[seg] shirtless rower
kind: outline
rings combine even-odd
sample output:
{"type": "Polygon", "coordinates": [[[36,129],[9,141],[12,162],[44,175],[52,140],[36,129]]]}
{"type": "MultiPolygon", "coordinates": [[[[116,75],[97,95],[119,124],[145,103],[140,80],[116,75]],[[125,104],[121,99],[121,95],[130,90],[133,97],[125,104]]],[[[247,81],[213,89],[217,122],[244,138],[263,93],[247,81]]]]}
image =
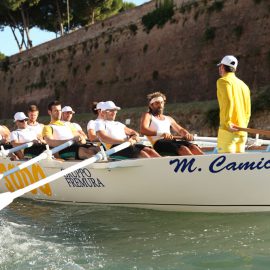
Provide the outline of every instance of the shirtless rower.
{"type": "Polygon", "coordinates": [[[86,141],[83,135],[77,133],[77,131],[68,124],[60,120],[62,111],[61,110],[61,103],[57,101],[52,101],[48,106],[48,113],[51,118],[49,125],[45,125],[42,133],[45,140],[50,147],[55,147],[64,143],[72,139],[75,141],[75,144],[59,152],[61,158],[66,159],[70,158],[81,159],[85,159],[91,157],[99,151],[99,148],[92,145],[86,145],[86,141]]]}
{"type": "Polygon", "coordinates": [[[144,113],[141,118],[141,132],[143,135],[147,135],[154,148],[159,154],[186,155],[199,155],[204,154],[199,147],[189,142],[193,140],[193,135],[191,134],[185,129],[178,124],[176,122],[172,117],[164,115],[163,112],[166,100],[166,96],[160,92],[155,92],[147,95],[149,108],[148,112],[144,113]],[[178,134],[183,138],[180,140],[175,140],[171,133],[170,129],[174,130],[178,134]]]}
{"type": "Polygon", "coordinates": [[[104,120],[97,121],[95,129],[96,129],[96,133],[101,142],[105,144],[107,149],[111,148],[124,142],[128,141],[133,145],[117,153],[117,156],[121,156],[129,158],[141,158],[161,157],[154,149],[147,147],[143,145],[136,144],[139,140],[139,134],[135,131],[127,127],[123,124],[115,120],[117,112],[121,108],[117,106],[111,101],[106,101],[101,107],[101,112],[102,112],[101,116],[104,120]]]}

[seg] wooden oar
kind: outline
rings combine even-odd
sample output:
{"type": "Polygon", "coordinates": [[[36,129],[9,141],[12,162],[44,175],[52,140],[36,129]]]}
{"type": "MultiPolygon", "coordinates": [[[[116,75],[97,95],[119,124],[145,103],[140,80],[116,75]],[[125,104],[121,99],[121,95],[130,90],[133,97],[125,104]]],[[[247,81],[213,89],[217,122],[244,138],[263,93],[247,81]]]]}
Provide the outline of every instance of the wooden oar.
{"type": "MultiPolygon", "coordinates": [[[[19,197],[26,193],[38,188],[55,180],[67,174],[84,167],[89,165],[103,158],[101,151],[94,156],[90,158],[80,162],[74,165],[56,173],[41,180],[14,192],[8,192],[0,194],[0,210],[1,210],[13,202],[14,199],[19,197]]],[[[105,152],[108,156],[120,151],[130,146],[130,142],[126,142],[124,143],[119,145],[105,152]]]]}
{"type": "Polygon", "coordinates": [[[0,175],[0,180],[5,177],[16,172],[21,170],[34,164],[41,160],[46,159],[52,155],[72,145],[74,142],[75,141],[71,140],[54,148],[50,150],[46,150],[39,155],[27,161],[22,163],[16,167],[13,168],[1,174],[0,175]]]}
{"type": "Polygon", "coordinates": [[[249,128],[237,127],[239,126],[236,127],[234,127],[240,131],[244,131],[252,134],[258,134],[268,136],[270,136],[270,131],[268,130],[257,129],[249,128]]]}
{"type": "Polygon", "coordinates": [[[4,149],[3,144],[1,147],[0,156],[5,157],[7,157],[9,154],[14,153],[21,150],[31,147],[33,144],[33,142],[29,142],[24,144],[23,144],[8,150],[4,149]]]}

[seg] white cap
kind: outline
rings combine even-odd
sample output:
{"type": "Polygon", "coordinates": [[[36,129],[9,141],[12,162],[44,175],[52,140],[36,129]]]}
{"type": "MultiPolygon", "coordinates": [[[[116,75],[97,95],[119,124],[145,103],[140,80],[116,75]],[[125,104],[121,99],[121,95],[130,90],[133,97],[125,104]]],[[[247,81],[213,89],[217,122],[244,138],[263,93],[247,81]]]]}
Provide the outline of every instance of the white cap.
{"type": "Polygon", "coordinates": [[[25,112],[17,112],[16,114],[15,112],[14,118],[14,122],[28,119],[28,117],[23,113],[25,112]]]}
{"type": "Polygon", "coordinates": [[[105,101],[103,105],[102,103],[102,107],[101,109],[102,111],[109,110],[120,110],[121,108],[116,106],[114,102],[112,101],[106,101],[106,103],[105,101]]]}
{"type": "Polygon", "coordinates": [[[98,102],[96,106],[96,109],[94,110],[102,110],[102,108],[105,102],[101,101],[102,102],[98,102]]]}
{"type": "Polygon", "coordinates": [[[219,66],[222,64],[226,65],[227,66],[234,67],[232,68],[236,69],[238,64],[238,60],[233,56],[232,55],[228,55],[224,57],[223,58],[219,64],[216,65],[219,66]]]}
{"type": "Polygon", "coordinates": [[[62,108],[62,112],[70,112],[75,113],[75,111],[73,111],[73,110],[70,106],[66,106],[62,108]]]}

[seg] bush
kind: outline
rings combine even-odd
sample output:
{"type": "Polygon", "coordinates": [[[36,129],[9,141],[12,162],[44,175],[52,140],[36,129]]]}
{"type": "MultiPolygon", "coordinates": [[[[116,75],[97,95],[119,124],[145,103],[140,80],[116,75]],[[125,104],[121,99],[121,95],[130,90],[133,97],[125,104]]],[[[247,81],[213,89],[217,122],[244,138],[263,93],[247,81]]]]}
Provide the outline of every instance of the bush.
{"type": "Polygon", "coordinates": [[[153,70],[152,76],[153,81],[154,80],[158,80],[159,76],[159,72],[155,70],[154,72],[153,70]]]}
{"type": "Polygon", "coordinates": [[[259,92],[253,97],[252,102],[252,113],[258,112],[260,111],[269,110],[270,106],[270,93],[269,95],[270,90],[270,86],[268,86],[264,88],[259,90],[259,92]]]}
{"type": "Polygon", "coordinates": [[[129,28],[133,35],[136,35],[137,33],[138,28],[136,24],[131,24],[130,23],[129,28]]]}
{"type": "Polygon", "coordinates": [[[224,6],[223,0],[216,0],[218,1],[214,1],[212,5],[209,7],[208,8],[208,12],[210,12],[210,13],[214,11],[220,12],[223,8],[224,6]]]}
{"type": "Polygon", "coordinates": [[[142,24],[144,25],[145,29],[145,30],[148,34],[152,28],[153,28],[156,24],[158,28],[162,28],[166,23],[166,22],[170,20],[174,14],[174,7],[173,0],[165,0],[163,4],[162,4],[153,11],[147,14],[142,17],[142,24]]]}
{"type": "Polygon", "coordinates": [[[6,57],[3,53],[0,52],[0,61],[4,60],[6,57]]]}
{"type": "Polygon", "coordinates": [[[219,125],[219,108],[214,108],[216,109],[212,109],[207,112],[206,113],[206,120],[209,125],[211,128],[215,128],[217,129],[219,125]]]}
{"type": "Polygon", "coordinates": [[[240,24],[239,26],[236,26],[233,30],[233,32],[238,39],[240,38],[243,32],[243,28],[240,24]]]}
{"type": "Polygon", "coordinates": [[[214,27],[209,27],[205,30],[204,34],[204,38],[206,41],[213,40],[215,38],[215,34],[216,28],[214,27]]]}

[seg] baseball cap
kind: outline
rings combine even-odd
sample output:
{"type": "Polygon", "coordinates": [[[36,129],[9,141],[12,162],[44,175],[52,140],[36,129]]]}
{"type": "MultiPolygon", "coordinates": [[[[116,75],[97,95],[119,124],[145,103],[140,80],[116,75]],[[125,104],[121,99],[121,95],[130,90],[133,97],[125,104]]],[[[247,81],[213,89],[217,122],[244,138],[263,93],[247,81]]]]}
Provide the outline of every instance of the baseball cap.
{"type": "Polygon", "coordinates": [[[16,114],[15,112],[14,118],[14,122],[24,120],[29,118],[23,113],[25,112],[17,112],[16,114]]]}
{"type": "Polygon", "coordinates": [[[73,110],[70,106],[66,106],[62,108],[62,112],[70,112],[75,113],[75,111],[73,111],[73,110]]]}
{"type": "Polygon", "coordinates": [[[121,108],[115,105],[116,104],[112,101],[106,101],[102,106],[101,110],[103,111],[108,110],[120,110],[121,108]]]}
{"type": "Polygon", "coordinates": [[[96,109],[94,110],[102,110],[103,107],[105,102],[101,101],[102,102],[98,102],[96,106],[96,109]]]}
{"type": "Polygon", "coordinates": [[[232,67],[236,69],[238,64],[238,60],[233,56],[231,55],[227,55],[224,57],[223,58],[219,64],[216,65],[219,66],[222,64],[224,64],[224,65],[232,67]]]}

